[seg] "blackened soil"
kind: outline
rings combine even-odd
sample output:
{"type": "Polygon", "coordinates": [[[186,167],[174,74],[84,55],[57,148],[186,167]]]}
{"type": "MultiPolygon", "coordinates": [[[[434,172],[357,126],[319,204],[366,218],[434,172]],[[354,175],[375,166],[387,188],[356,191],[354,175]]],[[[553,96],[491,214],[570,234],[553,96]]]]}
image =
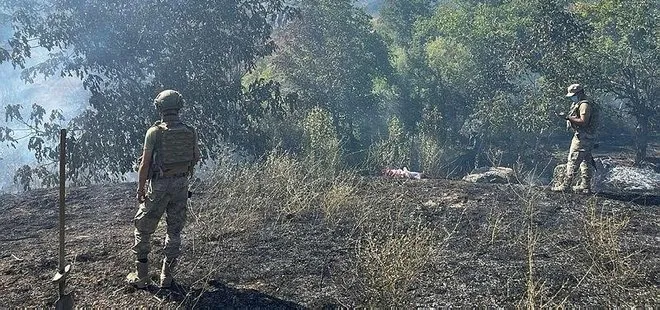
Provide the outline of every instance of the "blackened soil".
{"type": "MultiPolygon", "coordinates": [[[[357,247],[373,232],[383,232],[384,238],[421,226],[432,232],[423,261],[401,300],[404,305],[430,307],[480,305],[504,307],[533,305],[576,306],[594,305],[659,306],[660,300],[660,206],[591,196],[552,193],[544,189],[513,185],[474,184],[447,180],[399,180],[376,178],[361,181],[350,211],[343,211],[333,220],[315,210],[288,214],[266,211],[246,228],[227,230],[202,220],[213,199],[201,188],[193,199],[187,224],[176,290],[161,290],[154,286],[146,290],[136,290],[123,283],[132,266],[132,218],[136,210],[133,183],[67,189],[66,259],[73,267],[66,286],[78,307],[263,308],[326,308],[380,305],[378,294],[368,291],[362,279],[369,276],[358,268],[360,257],[357,247]]],[[[58,266],[57,189],[0,195],[0,307],[51,307],[57,299],[57,286],[50,282],[58,266]]],[[[151,274],[156,280],[164,230],[160,226],[153,243],[151,274]]],[[[385,295],[380,301],[391,300],[385,295]]]]}

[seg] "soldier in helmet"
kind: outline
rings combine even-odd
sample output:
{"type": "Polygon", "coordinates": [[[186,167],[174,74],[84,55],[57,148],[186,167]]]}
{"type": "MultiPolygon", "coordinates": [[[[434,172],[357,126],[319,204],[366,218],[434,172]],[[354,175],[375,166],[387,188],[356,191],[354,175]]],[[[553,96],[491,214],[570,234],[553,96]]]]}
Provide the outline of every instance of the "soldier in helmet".
{"type": "Polygon", "coordinates": [[[567,89],[566,97],[571,99],[573,103],[571,110],[569,114],[560,114],[567,122],[574,131],[574,135],[571,142],[566,167],[566,173],[560,184],[556,184],[552,189],[554,191],[565,191],[571,186],[578,167],[580,168],[580,174],[581,178],[576,186],[572,188],[575,192],[591,193],[591,181],[594,167],[592,167],[593,160],[592,155],[592,151],[594,147],[595,131],[595,107],[592,101],[586,97],[583,87],[579,84],[572,84],[567,89]]]}
{"type": "Polygon", "coordinates": [[[139,176],[137,192],[137,199],[139,203],[139,208],[134,218],[135,229],[134,234],[136,240],[132,249],[136,257],[136,270],[127,276],[127,282],[138,288],[144,288],[151,283],[148,268],[148,255],[151,249],[150,240],[164,212],[167,226],[164,250],[164,256],[160,277],[160,287],[165,288],[172,286],[172,273],[177,263],[177,259],[180,253],[180,236],[186,217],[186,210],[188,195],[188,184],[194,165],[199,161],[200,156],[195,129],[183,123],[179,117],[179,111],[182,107],[184,102],[180,93],[173,90],[166,90],[159,93],[155,99],[154,104],[162,119],[148,129],[145,138],[141,160],[138,171],[139,176]]]}

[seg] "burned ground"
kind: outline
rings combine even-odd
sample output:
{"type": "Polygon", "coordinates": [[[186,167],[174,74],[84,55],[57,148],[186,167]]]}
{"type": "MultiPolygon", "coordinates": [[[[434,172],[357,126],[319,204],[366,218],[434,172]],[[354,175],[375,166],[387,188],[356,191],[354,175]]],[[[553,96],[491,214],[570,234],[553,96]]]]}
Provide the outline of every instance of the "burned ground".
{"type": "MultiPolygon", "coordinates": [[[[197,308],[308,308],[399,305],[432,307],[477,305],[500,306],[554,305],[573,306],[597,305],[656,306],[660,303],[660,217],[657,205],[647,205],[595,196],[551,193],[544,189],[517,185],[476,184],[447,180],[407,180],[371,178],[358,180],[343,209],[323,212],[313,208],[284,212],[265,203],[248,214],[240,212],[247,206],[238,201],[219,212],[212,201],[222,198],[208,186],[196,188],[190,209],[177,281],[179,285],[177,292],[133,289],[124,283],[124,277],[132,267],[132,217],[136,209],[133,196],[135,183],[68,189],[67,202],[66,257],[73,267],[67,286],[79,307],[150,307],[155,306],[197,308]]],[[[0,196],[0,307],[42,307],[54,305],[58,289],[50,281],[57,268],[57,189],[0,196]]],[[[152,273],[154,280],[162,253],[163,229],[161,224],[153,241],[154,250],[151,255],[152,273]]]]}

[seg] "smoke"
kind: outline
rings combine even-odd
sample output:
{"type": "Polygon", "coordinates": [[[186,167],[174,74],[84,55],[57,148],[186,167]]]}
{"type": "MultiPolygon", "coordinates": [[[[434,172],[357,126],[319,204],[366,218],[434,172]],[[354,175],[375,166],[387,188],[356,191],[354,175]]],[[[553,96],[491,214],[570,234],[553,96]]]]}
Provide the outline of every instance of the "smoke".
{"type": "MultiPolygon", "coordinates": [[[[7,143],[0,144],[0,192],[17,190],[13,183],[14,171],[23,165],[36,163],[34,156],[26,147],[30,137],[24,137],[28,132],[23,125],[13,122],[6,122],[4,115],[5,107],[10,104],[19,104],[24,107],[21,110],[23,117],[28,117],[33,103],[43,106],[48,111],[55,109],[61,110],[65,118],[63,125],[76,116],[84,109],[90,96],[89,92],[83,89],[81,81],[77,78],[56,76],[46,79],[36,79],[34,84],[27,84],[20,78],[21,70],[13,68],[9,62],[0,64],[0,75],[2,79],[0,86],[0,127],[8,127],[14,130],[14,138],[22,138],[14,149],[7,143]]],[[[42,48],[35,48],[32,52],[32,57],[26,63],[26,67],[34,66],[48,58],[48,51],[42,48]]],[[[6,43],[11,34],[11,28],[8,23],[0,24],[0,41],[4,48],[8,48],[6,43]]]]}

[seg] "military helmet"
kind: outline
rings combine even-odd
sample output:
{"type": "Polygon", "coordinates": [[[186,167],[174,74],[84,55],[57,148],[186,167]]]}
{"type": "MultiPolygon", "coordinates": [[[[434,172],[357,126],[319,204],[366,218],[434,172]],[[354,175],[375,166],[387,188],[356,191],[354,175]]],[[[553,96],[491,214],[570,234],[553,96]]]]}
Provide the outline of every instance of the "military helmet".
{"type": "Polygon", "coordinates": [[[164,90],[158,94],[154,100],[154,105],[159,112],[163,112],[169,110],[174,110],[179,111],[183,106],[183,98],[181,94],[177,91],[173,90],[164,90]]]}
{"type": "Polygon", "coordinates": [[[569,87],[568,85],[566,97],[571,97],[579,93],[584,91],[582,85],[578,84],[571,84],[569,87]]]}

